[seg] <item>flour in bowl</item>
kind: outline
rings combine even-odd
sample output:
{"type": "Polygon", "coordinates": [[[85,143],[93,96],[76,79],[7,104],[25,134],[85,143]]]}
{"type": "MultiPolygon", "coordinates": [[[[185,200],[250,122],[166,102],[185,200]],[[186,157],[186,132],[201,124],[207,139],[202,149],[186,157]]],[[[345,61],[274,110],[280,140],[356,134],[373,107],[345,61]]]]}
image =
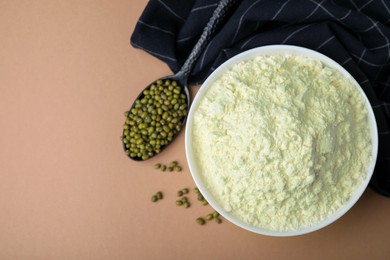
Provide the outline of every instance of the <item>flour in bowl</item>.
{"type": "Polygon", "coordinates": [[[242,221],[250,225],[274,231],[293,231],[310,227],[322,221],[337,211],[346,203],[366,177],[367,168],[371,159],[371,140],[366,105],[364,99],[351,80],[336,70],[314,59],[299,55],[267,55],[240,62],[221,75],[210,87],[195,109],[192,134],[192,143],[197,165],[206,187],[223,209],[242,221]]]}

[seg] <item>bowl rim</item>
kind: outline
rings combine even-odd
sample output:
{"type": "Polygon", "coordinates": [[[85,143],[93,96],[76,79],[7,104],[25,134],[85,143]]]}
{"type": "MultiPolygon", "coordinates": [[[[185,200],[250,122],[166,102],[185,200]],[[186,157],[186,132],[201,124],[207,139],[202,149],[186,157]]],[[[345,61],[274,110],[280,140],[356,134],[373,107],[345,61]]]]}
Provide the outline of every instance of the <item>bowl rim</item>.
{"type": "Polygon", "coordinates": [[[202,194],[212,207],[222,215],[226,219],[237,226],[252,232],[263,235],[284,237],[301,235],[313,232],[329,225],[339,219],[355,205],[366,189],[372,176],[374,170],[378,152],[378,131],[375,116],[371,105],[366,95],[361,87],[348,71],[335,61],[327,56],[314,50],[303,47],[291,45],[267,45],[250,49],[235,56],[226,61],[209,75],[196,95],[193,101],[188,114],[185,131],[185,151],[191,175],[197,186],[202,194]],[[289,54],[305,56],[319,60],[325,64],[340,71],[343,75],[351,79],[355,86],[364,98],[367,110],[372,144],[372,158],[369,164],[366,177],[359,187],[344,206],[336,212],[324,220],[310,227],[294,231],[275,231],[253,226],[243,222],[224,210],[213,197],[204,184],[200,173],[198,172],[195,159],[192,150],[192,127],[193,117],[200,101],[205,95],[214,81],[224,72],[240,61],[248,60],[257,56],[266,55],[271,55],[275,54],[289,54]]]}

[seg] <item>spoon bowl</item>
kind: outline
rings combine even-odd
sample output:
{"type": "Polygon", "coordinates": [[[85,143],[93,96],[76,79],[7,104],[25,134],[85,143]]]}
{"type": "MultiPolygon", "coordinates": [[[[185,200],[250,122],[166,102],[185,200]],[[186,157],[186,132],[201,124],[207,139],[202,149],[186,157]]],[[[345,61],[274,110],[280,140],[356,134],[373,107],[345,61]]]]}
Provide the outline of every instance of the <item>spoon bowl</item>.
{"type": "MultiPolygon", "coordinates": [[[[163,82],[168,80],[172,82],[174,81],[178,83],[177,87],[180,87],[182,93],[185,95],[186,113],[187,114],[189,109],[190,103],[190,95],[189,90],[187,84],[187,77],[183,77],[182,73],[179,72],[173,75],[162,78],[160,78],[163,82]]],[[[136,105],[136,100],[142,100],[145,96],[145,90],[150,90],[152,85],[158,81],[154,81],[147,86],[137,97],[129,110],[126,115],[126,118],[129,118],[132,110],[136,105]]],[[[179,135],[180,131],[177,131],[172,137],[168,144],[164,145],[159,148],[159,152],[149,156],[146,160],[156,155],[161,152],[179,135]]],[[[187,116],[185,114],[180,120],[178,124],[180,129],[185,125],[187,116]]],[[[129,158],[135,161],[143,161],[146,159],[139,156],[132,157],[128,154],[129,158]]],[[[130,148],[126,147],[126,143],[122,142],[125,153],[130,148]]],[[[126,136],[125,133],[126,129],[124,129],[122,134],[123,138],[126,136]]]]}

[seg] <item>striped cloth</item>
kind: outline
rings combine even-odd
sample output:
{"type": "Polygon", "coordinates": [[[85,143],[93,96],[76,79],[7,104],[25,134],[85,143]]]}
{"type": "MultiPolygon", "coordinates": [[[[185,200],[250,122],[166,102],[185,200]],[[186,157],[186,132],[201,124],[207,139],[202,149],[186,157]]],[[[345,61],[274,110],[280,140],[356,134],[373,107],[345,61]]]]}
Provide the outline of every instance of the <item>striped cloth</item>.
{"type": "MultiPolygon", "coordinates": [[[[379,135],[379,151],[377,165],[370,184],[375,191],[390,197],[390,40],[390,0],[341,0],[335,1],[313,0],[242,0],[236,3],[233,10],[227,18],[223,25],[201,55],[189,79],[190,84],[202,83],[209,74],[223,62],[241,52],[255,47],[273,44],[288,44],[306,47],[322,53],[335,60],[351,73],[360,84],[371,102],[377,119],[379,135]]],[[[132,46],[142,49],[166,63],[173,72],[177,72],[187,57],[217,5],[218,0],[150,0],[140,18],[131,37],[132,46]]]]}

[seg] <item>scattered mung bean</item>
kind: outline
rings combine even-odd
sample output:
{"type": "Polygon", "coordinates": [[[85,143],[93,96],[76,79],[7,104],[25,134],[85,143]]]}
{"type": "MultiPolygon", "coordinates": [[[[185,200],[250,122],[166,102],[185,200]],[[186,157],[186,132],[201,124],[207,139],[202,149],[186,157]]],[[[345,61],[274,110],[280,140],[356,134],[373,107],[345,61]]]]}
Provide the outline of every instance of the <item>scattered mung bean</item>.
{"type": "Polygon", "coordinates": [[[169,167],[173,167],[172,168],[178,165],[178,162],[176,161],[174,161],[170,163],[169,166],[169,167]]]}
{"type": "Polygon", "coordinates": [[[158,199],[159,198],[155,195],[154,194],[151,198],[152,203],[153,202],[156,202],[158,199]]]}
{"type": "Polygon", "coordinates": [[[196,219],[196,222],[201,225],[204,225],[205,224],[205,220],[202,218],[200,217],[196,219]]]}

